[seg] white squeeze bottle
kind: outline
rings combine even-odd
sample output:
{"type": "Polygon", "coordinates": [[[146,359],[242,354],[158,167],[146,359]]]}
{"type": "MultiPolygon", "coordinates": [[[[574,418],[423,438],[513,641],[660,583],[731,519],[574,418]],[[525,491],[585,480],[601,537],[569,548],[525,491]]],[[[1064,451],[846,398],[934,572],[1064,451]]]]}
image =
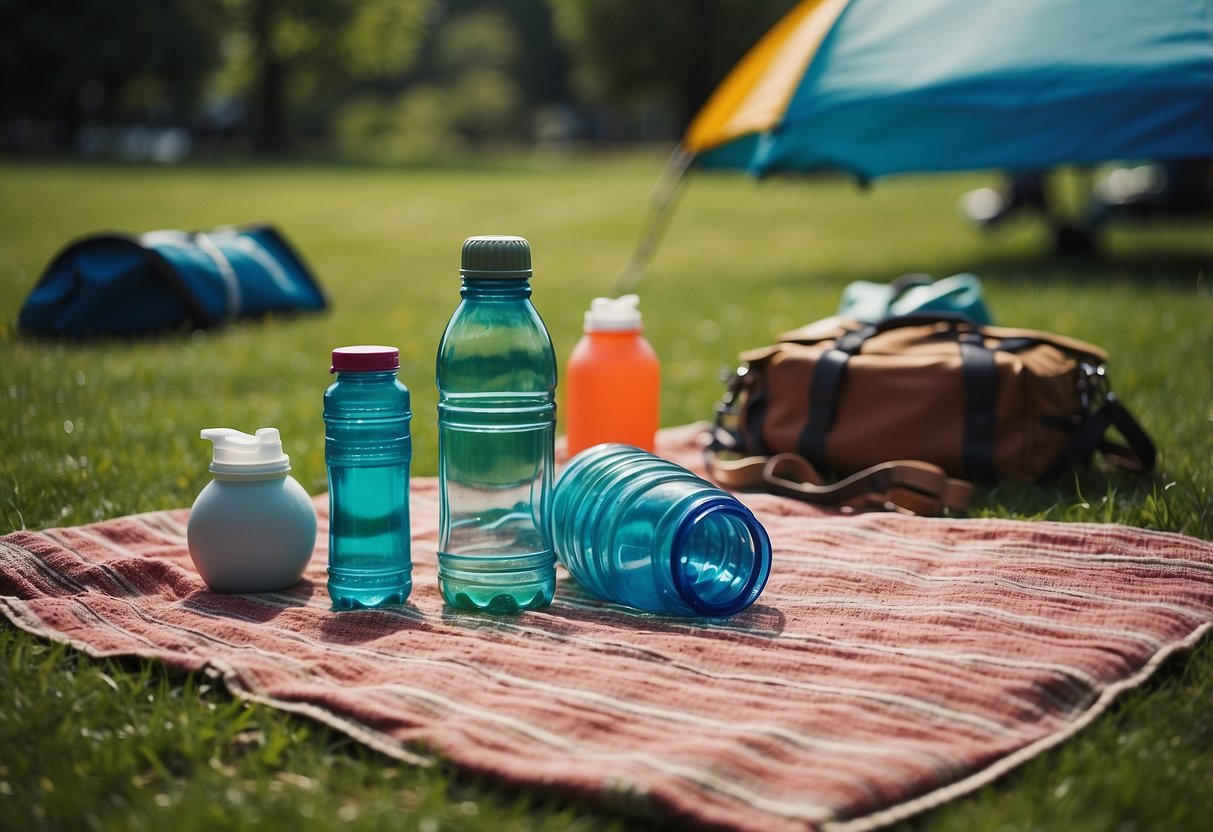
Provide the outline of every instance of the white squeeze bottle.
{"type": "Polygon", "coordinates": [[[187,528],[189,553],[201,576],[212,590],[229,593],[271,592],[285,589],[298,582],[312,554],[317,535],[317,511],[305,490],[290,474],[289,457],[284,453],[277,428],[260,428],[253,436],[228,428],[202,429],[201,438],[214,442],[212,462],[208,468],[215,477],[199,494],[190,512],[187,528]]]}

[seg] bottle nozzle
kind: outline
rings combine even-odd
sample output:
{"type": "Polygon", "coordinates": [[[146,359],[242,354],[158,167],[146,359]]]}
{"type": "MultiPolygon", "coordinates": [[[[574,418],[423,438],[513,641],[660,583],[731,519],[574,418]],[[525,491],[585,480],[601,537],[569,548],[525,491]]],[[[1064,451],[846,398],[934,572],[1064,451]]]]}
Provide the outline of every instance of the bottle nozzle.
{"type": "Polygon", "coordinates": [[[642,321],[641,314],[638,308],[639,298],[638,294],[628,294],[617,298],[598,297],[592,300],[590,310],[585,313],[584,327],[587,331],[640,329],[642,321]]]}
{"type": "Polygon", "coordinates": [[[289,457],[283,453],[279,430],[275,428],[260,428],[254,436],[229,428],[208,428],[200,431],[200,437],[213,443],[213,455],[209,470],[214,473],[241,474],[261,474],[282,473],[290,471],[289,457]]]}
{"type": "Polygon", "coordinates": [[[282,454],[282,446],[279,429],[275,428],[260,428],[255,432],[255,437],[260,443],[263,454],[276,456],[282,454]]]}

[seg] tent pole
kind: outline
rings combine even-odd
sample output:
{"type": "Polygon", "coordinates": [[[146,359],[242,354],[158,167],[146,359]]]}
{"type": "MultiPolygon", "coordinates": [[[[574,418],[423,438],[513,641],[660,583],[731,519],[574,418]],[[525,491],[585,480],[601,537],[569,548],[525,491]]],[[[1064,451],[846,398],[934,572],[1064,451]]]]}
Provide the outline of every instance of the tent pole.
{"type": "Polygon", "coordinates": [[[669,219],[674,201],[685,174],[695,157],[680,144],[674,148],[650,194],[649,207],[635,248],[630,258],[616,276],[613,291],[616,296],[636,288],[644,277],[669,219]]]}

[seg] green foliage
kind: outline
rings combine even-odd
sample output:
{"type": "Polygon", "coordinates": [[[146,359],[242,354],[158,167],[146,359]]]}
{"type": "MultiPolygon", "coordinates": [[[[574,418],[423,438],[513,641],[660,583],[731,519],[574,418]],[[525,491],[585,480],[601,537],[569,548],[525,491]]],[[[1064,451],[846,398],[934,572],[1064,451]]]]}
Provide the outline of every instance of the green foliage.
{"type": "Polygon", "coordinates": [[[207,146],[222,144],[234,128],[263,155],[322,147],[331,139],[344,157],[363,160],[412,162],[423,154],[531,138],[533,120],[548,114],[548,132],[566,133],[571,110],[570,73],[593,121],[589,133],[668,138],[678,134],[736,60],[793,4],[793,0],[449,0],[137,0],[122,3],[0,0],[0,140],[37,131],[40,136],[12,141],[24,149],[74,150],[81,125],[112,127],[146,123],[221,127],[224,137],[207,146]],[[436,94],[445,97],[440,113],[432,106],[436,94]]]}
{"type": "MultiPolygon", "coordinates": [[[[0,531],[80,523],[147,510],[188,506],[208,479],[201,427],[279,427],[297,477],[312,494],[326,488],[320,408],[331,346],[363,342],[400,345],[404,380],[413,391],[414,476],[436,473],[434,357],[443,327],[457,300],[459,245],[471,233],[521,233],[535,251],[535,299],[561,357],[570,354],[590,298],[608,293],[633,244],[660,157],[640,156],[554,164],[550,159],[498,160],[437,169],[187,166],[171,168],[0,164],[0,531]],[[16,310],[50,257],[71,238],[100,229],[204,228],[259,219],[273,220],[307,257],[335,304],[326,316],[236,323],[204,334],[79,344],[28,339],[15,333],[16,310]]],[[[1213,240],[1205,224],[1112,229],[1100,258],[1045,257],[1046,229],[1024,220],[987,239],[962,225],[954,209],[959,194],[990,176],[895,177],[863,193],[842,179],[757,183],[735,176],[693,175],[640,293],[648,334],[663,362],[663,425],[710,418],[721,387],[716,374],[743,349],[766,344],[776,333],[832,313],[847,281],[889,279],[903,272],[977,273],[1000,323],[1064,332],[1109,349],[1112,384],[1162,450],[1159,473],[1148,478],[1088,471],[1046,486],[1002,484],[978,492],[974,515],[1123,523],[1213,538],[1213,386],[1208,369],[1213,337],[1213,240]]],[[[637,828],[607,813],[555,804],[460,780],[442,766],[421,770],[388,760],[300,718],[233,701],[205,678],[177,675],[143,662],[96,661],[0,627],[0,828],[225,828],[573,829],[637,828]]],[[[914,822],[909,828],[1020,829],[1194,828],[1213,811],[1213,648],[1207,643],[1072,740],[987,789],[914,822]]]]}
{"type": "Polygon", "coordinates": [[[127,0],[121,3],[75,2],[68,0],[1,0],[0,5],[0,117],[20,112],[31,118],[58,119],[70,129],[87,118],[142,117],[157,111],[188,112],[200,94],[204,81],[219,59],[217,31],[220,25],[218,0],[127,0]]]}
{"type": "Polygon", "coordinates": [[[341,95],[351,81],[363,81],[401,73],[412,65],[424,32],[423,21],[431,0],[223,0],[231,23],[230,35],[238,46],[230,54],[231,61],[248,62],[246,67],[227,68],[230,77],[249,79],[248,96],[252,102],[255,146],[263,152],[278,153],[291,148],[295,114],[315,107],[317,101],[341,95]]]}
{"type": "Polygon", "coordinates": [[[519,138],[525,101],[515,73],[522,48],[518,33],[508,18],[498,10],[483,8],[448,18],[433,33],[432,58],[426,80],[413,83],[398,95],[363,94],[342,105],[333,122],[338,149],[345,158],[384,163],[413,163],[448,159],[490,139],[519,138]]]}
{"type": "Polygon", "coordinates": [[[357,96],[341,106],[334,119],[336,148],[343,158],[380,163],[412,163],[437,162],[461,149],[451,128],[451,120],[445,104],[446,96],[439,88],[429,84],[415,85],[409,93],[387,100],[372,94],[357,96]]]}
{"type": "Polygon", "coordinates": [[[588,100],[599,104],[646,103],[671,108],[680,128],[685,126],[713,88],[749,47],[783,14],[795,4],[792,0],[549,0],[557,32],[572,56],[574,86],[588,100]]]}
{"type": "Polygon", "coordinates": [[[347,72],[355,79],[363,80],[394,76],[408,70],[413,64],[424,30],[422,21],[428,9],[428,0],[378,0],[371,2],[364,1],[357,4],[350,19],[341,34],[342,60],[347,72]]]}
{"type": "Polygon", "coordinates": [[[439,32],[436,47],[436,69],[446,81],[446,104],[451,109],[453,126],[463,135],[474,140],[500,135],[517,135],[516,125],[524,98],[514,75],[522,47],[515,29],[503,13],[487,8],[468,13],[453,20],[439,32]]]}
{"type": "MultiPolygon", "coordinates": [[[[272,58],[290,68],[312,90],[350,78],[365,80],[398,74],[410,68],[425,32],[423,21],[431,0],[221,0],[232,32],[258,36],[264,26],[264,47],[272,58]]],[[[257,56],[253,60],[264,60],[266,56],[257,56]]]]}
{"type": "Polygon", "coordinates": [[[518,34],[506,15],[497,9],[481,8],[456,16],[444,27],[435,50],[435,63],[438,69],[445,74],[455,74],[467,67],[479,68],[508,69],[518,62],[522,46],[518,34]]]}

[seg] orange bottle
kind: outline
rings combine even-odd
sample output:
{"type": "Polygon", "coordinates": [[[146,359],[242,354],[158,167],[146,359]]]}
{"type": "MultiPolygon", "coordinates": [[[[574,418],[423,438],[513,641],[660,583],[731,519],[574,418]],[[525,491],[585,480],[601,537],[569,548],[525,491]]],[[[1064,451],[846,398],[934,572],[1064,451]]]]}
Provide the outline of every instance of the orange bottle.
{"type": "Polygon", "coordinates": [[[659,423],[660,399],[660,364],[657,356],[643,335],[638,295],[630,294],[617,299],[595,298],[585,315],[583,335],[570,356],[565,374],[566,390],[564,413],[569,457],[593,445],[617,441],[652,452],[659,423]]]}

